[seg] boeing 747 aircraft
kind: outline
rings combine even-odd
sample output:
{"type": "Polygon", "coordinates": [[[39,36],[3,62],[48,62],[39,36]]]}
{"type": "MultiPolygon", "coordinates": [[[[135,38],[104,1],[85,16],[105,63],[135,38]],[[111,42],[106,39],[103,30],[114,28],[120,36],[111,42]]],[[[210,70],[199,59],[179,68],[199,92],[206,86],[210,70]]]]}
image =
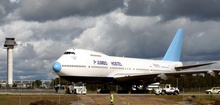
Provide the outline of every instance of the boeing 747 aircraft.
{"type": "Polygon", "coordinates": [[[121,57],[111,56],[98,52],[88,50],[78,49],[68,49],[53,65],[53,69],[60,77],[70,81],[79,82],[79,81],[89,83],[104,83],[108,82],[118,84],[128,84],[133,85],[145,82],[146,83],[150,83],[155,82],[159,79],[163,79],[165,80],[170,76],[175,76],[184,74],[207,73],[213,76],[220,71],[218,70],[183,70],[186,69],[208,65],[212,64],[214,63],[209,63],[192,65],[184,66],[180,61],[181,50],[183,38],[183,29],[178,29],[176,34],[165,55],[162,60],[154,60],[134,58],[121,57]]]}

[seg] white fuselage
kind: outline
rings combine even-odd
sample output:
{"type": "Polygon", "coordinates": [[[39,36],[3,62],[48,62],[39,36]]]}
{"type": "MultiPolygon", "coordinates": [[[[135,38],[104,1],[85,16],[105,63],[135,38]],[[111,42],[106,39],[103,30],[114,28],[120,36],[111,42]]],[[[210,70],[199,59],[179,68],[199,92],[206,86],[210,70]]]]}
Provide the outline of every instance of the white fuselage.
{"type": "MultiPolygon", "coordinates": [[[[68,49],[56,62],[60,63],[61,68],[60,66],[59,70],[56,70],[56,67],[53,67],[55,72],[60,76],[79,77],[102,77],[113,78],[129,76],[142,75],[150,74],[154,73],[158,73],[158,74],[162,73],[175,72],[175,67],[179,66],[183,66],[181,62],[176,62],[157,60],[152,60],[140,59],[132,58],[120,57],[108,56],[104,54],[97,52],[87,50],[77,49],[68,49]]],[[[56,66],[55,63],[54,66],[56,66]]]]}

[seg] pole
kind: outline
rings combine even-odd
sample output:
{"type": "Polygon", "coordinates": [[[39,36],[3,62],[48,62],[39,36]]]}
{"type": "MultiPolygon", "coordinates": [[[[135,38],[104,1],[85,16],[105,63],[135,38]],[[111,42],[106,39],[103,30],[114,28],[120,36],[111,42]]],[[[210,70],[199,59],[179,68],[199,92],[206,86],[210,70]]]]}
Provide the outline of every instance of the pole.
{"type": "Polygon", "coordinates": [[[58,90],[59,94],[59,105],[60,103],[60,85],[61,87],[60,80],[60,76],[59,78],[59,92],[58,90]]]}
{"type": "Polygon", "coordinates": [[[178,87],[178,77],[177,79],[177,89],[178,87]]]}

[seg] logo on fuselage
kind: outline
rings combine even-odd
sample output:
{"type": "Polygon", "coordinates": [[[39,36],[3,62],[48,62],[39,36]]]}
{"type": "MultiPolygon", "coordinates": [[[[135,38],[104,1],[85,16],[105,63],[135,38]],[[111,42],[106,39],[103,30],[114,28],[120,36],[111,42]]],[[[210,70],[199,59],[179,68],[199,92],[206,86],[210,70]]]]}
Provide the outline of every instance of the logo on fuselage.
{"type": "Polygon", "coordinates": [[[165,65],[155,64],[156,63],[153,64],[154,68],[162,68],[167,69],[171,66],[168,65],[165,65]]]}
{"type": "MultiPolygon", "coordinates": [[[[108,62],[103,60],[93,60],[93,65],[108,65],[108,62]]],[[[117,62],[113,61],[109,63],[113,66],[122,66],[121,62],[117,62]]]]}
{"type": "Polygon", "coordinates": [[[114,66],[122,66],[121,62],[111,62],[111,65],[114,66]]]}
{"type": "Polygon", "coordinates": [[[93,64],[96,65],[108,65],[107,61],[95,60],[93,60],[93,64]]]}

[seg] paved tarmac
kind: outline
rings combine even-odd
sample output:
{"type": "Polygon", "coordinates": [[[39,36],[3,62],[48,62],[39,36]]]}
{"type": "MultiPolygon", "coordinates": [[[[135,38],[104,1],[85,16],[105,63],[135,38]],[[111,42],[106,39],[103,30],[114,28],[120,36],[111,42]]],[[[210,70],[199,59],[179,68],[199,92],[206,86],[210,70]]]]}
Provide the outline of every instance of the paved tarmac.
{"type": "MultiPolygon", "coordinates": [[[[114,105],[182,105],[182,104],[169,100],[168,100],[161,98],[155,98],[144,95],[114,95],[114,105]]],[[[70,105],[111,105],[110,102],[110,96],[106,94],[107,95],[78,95],[79,99],[76,101],[72,101],[72,104],[70,105]]]]}

